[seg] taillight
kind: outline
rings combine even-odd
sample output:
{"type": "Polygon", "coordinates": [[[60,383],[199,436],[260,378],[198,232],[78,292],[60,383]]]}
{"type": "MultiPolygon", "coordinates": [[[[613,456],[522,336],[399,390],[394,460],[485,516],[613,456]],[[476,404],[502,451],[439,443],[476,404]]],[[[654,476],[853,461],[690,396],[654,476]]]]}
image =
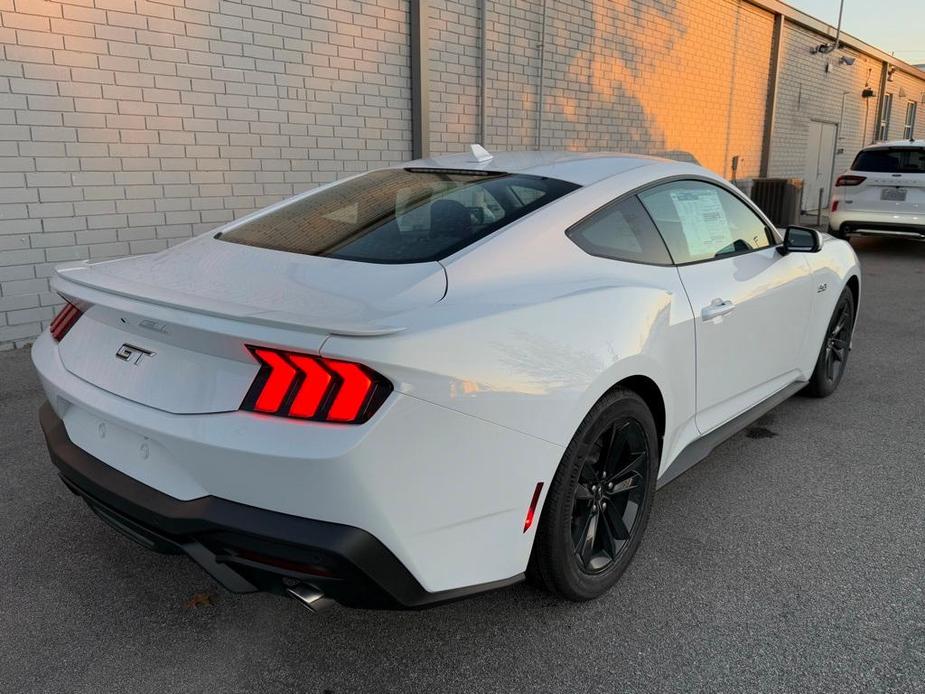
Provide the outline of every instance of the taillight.
{"type": "Polygon", "coordinates": [[[66,302],[64,306],[55,317],[50,324],[50,332],[53,339],[58,343],[67,334],[81,316],[83,312],[70,302],[66,302]]]}
{"type": "Polygon", "coordinates": [[[247,346],[251,353],[262,366],[242,404],[241,409],[279,416],[308,420],[356,424],[367,421],[383,403],[393,388],[386,378],[365,366],[351,362],[268,348],[247,346]]]}
{"type": "Polygon", "coordinates": [[[834,199],[831,203],[830,207],[830,211],[835,213],[838,209],[840,201],[838,199],[834,199]]]}
{"type": "Polygon", "coordinates": [[[854,175],[842,175],[837,178],[835,184],[836,187],[850,187],[859,185],[865,181],[867,177],[854,175]]]}

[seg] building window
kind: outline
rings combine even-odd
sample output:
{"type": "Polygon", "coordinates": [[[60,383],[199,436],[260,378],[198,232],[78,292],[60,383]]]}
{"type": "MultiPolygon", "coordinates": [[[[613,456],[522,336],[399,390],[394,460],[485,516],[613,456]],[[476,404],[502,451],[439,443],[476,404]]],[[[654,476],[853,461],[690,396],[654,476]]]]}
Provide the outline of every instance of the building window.
{"type": "Polygon", "coordinates": [[[882,101],[880,118],[877,135],[877,139],[883,141],[888,139],[890,121],[890,117],[892,106],[893,94],[885,94],[882,101]]]}
{"type": "Polygon", "coordinates": [[[911,140],[914,138],[914,131],[917,108],[917,103],[911,100],[907,105],[906,117],[904,127],[903,138],[911,140]]]}

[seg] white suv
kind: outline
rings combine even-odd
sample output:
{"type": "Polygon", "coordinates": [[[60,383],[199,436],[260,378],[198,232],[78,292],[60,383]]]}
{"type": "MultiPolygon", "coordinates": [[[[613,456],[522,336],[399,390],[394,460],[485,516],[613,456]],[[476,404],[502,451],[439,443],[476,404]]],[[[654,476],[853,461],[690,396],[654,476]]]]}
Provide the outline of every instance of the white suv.
{"type": "Polygon", "coordinates": [[[920,239],[925,238],[925,140],[902,140],[875,144],[861,150],[847,172],[837,178],[830,209],[830,233],[841,238],[847,238],[849,234],[893,236],[920,239]]]}

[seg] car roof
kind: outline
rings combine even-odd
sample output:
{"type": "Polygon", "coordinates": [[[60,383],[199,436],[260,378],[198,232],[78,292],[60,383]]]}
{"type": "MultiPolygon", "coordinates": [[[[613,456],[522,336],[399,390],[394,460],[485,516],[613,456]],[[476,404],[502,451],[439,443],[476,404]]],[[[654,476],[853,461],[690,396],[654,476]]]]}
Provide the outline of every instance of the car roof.
{"type": "Polygon", "coordinates": [[[609,152],[584,153],[561,151],[516,151],[512,152],[495,152],[492,159],[479,162],[472,153],[454,154],[418,160],[398,165],[403,168],[424,168],[502,172],[524,174],[554,178],[584,186],[645,166],[675,167],[679,162],[650,156],[609,152]]]}
{"type": "Polygon", "coordinates": [[[916,148],[925,148],[925,140],[920,139],[916,140],[904,139],[902,140],[898,140],[879,142],[865,147],[860,151],[872,151],[876,150],[901,147],[916,148]]]}

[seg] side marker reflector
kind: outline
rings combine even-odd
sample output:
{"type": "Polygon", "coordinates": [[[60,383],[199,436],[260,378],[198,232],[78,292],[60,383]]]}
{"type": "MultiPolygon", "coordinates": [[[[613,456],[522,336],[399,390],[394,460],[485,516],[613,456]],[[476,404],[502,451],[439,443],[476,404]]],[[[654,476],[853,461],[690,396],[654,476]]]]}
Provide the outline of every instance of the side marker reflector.
{"type": "Polygon", "coordinates": [[[537,482],[525,519],[523,532],[526,533],[533,524],[536,510],[544,482],[537,482]]]}

